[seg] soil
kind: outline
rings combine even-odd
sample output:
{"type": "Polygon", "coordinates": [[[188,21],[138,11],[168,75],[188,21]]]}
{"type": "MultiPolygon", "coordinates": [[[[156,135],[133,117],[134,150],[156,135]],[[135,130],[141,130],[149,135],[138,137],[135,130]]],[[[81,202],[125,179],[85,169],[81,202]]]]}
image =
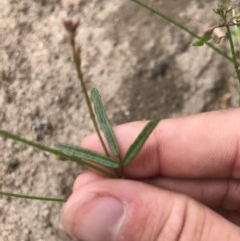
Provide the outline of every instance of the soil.
{"type": "MultiPolygon", "coordinates": [[[[77,38],[82,50],[83,71],[88,87],[97,87],[101,93],[112,123],[117,124],[135,120],[149,119],[160,114],[165,117],[174,117],[212,110],[236,106],[237,100],[234,85],[235,80],[232,67],[227,60],[217,55],[208,47],[197,48],[192,46],[193,38],[166,21],[147,11],[130,1],[117,0],[113,1],[100,0],[1,0],[0,9],[0,127],[28,138],[52,145],[57,142],[65,142],[71,144],[79,144],[82,138],[93,130],[71,59],[71,53],[67,35],[62,25],[63,18],[81,18],[81,24],[77,38]]],[[[36,195],[67,198],[71,191],[71,186],[75,178],[81,171],[81,167],[69,162],[60,162],[54,157],[8,140],[0,138],[0,190],[36,195]]],[[[0,224],[1,241],[59,240],[73,240],[61,229],[60,220],[62,204],[0,197],[0,224]]],[[[144,0],[148,3],[178,19],[183,23],[200,33],[209,26],[218,23],[218,19],[210,9],[216,7],[216,1],[198,1],[182,0],[174,1],[144,0]]],[[[226,48],[224,42],[222,47],[226,48]]]]}

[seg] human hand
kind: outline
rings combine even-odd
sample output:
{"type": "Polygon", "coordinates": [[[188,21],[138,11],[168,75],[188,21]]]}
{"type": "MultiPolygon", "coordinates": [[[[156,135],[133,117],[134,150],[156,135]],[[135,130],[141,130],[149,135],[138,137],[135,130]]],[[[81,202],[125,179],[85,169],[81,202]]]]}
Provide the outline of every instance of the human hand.
{"type": "MultiPolygon", "coordinates": [[[[240,110],[225,111],[205,113],[184,118],[163,120],[158,125],[135,160],[123,170],[127,179],[108,179],[92,172],[79,175],[74,184],[72,193],[64,207],[63,220],[63,225],[68,232],[79,239],[89,241],[191,241],[240,241],[240,235],[240,121],[240,110]]],[[[121,153],[124,154],[138,134],[146,124],[146,122],[135,122],[115,127],[115,132],[121,149],[121,153]]],[[[84,139],[82,146],[101,152],[102,150],[95,134],[84,139]]]]}

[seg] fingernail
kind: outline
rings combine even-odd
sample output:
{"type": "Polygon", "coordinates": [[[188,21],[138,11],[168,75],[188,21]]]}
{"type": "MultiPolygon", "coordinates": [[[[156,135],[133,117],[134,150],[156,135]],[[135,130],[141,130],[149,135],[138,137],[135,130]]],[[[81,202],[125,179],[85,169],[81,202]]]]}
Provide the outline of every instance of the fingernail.
{"type": "Polygon", "coordinates": [[[100,196],[94,198],[87,203],[77,209],[73,221],[72,231],[75,237],[83,240],[92,241],[109,241],[113,240],[117,237],[123,222],[124,216],[124,206],[122,202],[115,197],[107,196],[100,196]]]}

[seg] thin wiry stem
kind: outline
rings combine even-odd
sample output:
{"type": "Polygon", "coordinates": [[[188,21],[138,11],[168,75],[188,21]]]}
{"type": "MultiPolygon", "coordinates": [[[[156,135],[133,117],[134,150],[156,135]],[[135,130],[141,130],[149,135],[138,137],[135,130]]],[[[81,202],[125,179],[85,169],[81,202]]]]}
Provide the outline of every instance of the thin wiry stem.
{"type": "Polygon", "coordinates": [[[67,201],[65,199],[49,197],[34,196],[30,195],[20,194],[12,193],[8,192],[0,191],[0,196],[3,196],[12,197],[26,199],[36,200],[45,201],[59,202],[63,202],[67,201]]]}
{"type": "Polygon", "coordinates": [[[240,84],[240,73],[238,67],[237,59],[235,49],[233,42],[233,41],[230,28],[227,24],[226,26],[227,32],[229,40],[230,47],[232,55],[233,62],[236,74],[237,74],[238,81],[240,84]]]}
{"type": "Polygon", "coordinates": [[[25,144],[47,152],[50,153],[57,155],[80,164],[84,165],[101,173],[102,174],[112,178],[116,177],[115,175],[104,169],[99,166],[95,165],[90,162],[88,162],[79,158],[78,158],[71,156],[66,155],[60,151],[54,148],[41,144],[42,143],[32,141],[24,138],[15,134],[14,134],[2,129],[0,129],[0,135],[1,135],[8,138],[25,144]]]}
{"type": "Polygon", "coordinates": [[[240,24],[235,18],[237,15],[236,11],[234,10],[236,9],[232,9],[233,22],[235,23],[234,30],[235,28],[235,33],[237,38],[238,46],[239,51],[240,49],[240,27],[239,29],[240,24]]]}
{"type": "Polygon", "coordinates": [[[100,130],[97,123],[93,109],[91,103],[91,101],[88,94],[86,86],[84,81],[83,76],[81,69],[81,60],[79,54],[76,49],[75,37],[74,34],[71,38],[71,42],[73,59],[76,69],[79,80],[84,94],[85,100],[86,101],[90,116],[91,120],[92,118],[93,124],[95,129],[102,146],[107,156],[110,156],[105,144],[101,135],[100,130]]]}
{"type": "MultiPolygon", "coordinates": [[[[227,33],[229,41],[229,43],[232,55],[233,63],[236,75],[237,75],[238,82],[240,85],[240,73],[238,64],[236,54],[234,45],[232,37],[232,34],[229,26],[227,25],[226,24],[227,33]]],[[[240,98],[239,100],[239,106],[240,104],[240,98]]]]}

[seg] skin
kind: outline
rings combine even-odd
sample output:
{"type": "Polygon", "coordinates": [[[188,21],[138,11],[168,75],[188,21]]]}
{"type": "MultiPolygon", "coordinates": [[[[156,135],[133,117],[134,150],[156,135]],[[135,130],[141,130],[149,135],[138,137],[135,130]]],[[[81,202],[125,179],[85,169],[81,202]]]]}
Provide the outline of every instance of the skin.
{"type": "MultiPolygon", "coordinates": [[[[72,193],[64,207],[63,218],[63,226],[69,234],[82,240],[91,241],[190,241],[210,241],[221,240],[236,241],[240,240],[240,121],[240,110],[234,110],[210,112],[176,119],[168,119],[160,122],[145,144],[143,148],[134,161],[124,169],[125,179],[109,179],[93,172],[89,172],[79,175],[74,183],[72,193]]],[[[114,129],[123,156],[133,141],[146,124],[146,122],[135,122],[118,126],[114,129]]],[[[82,146],[99,152],[103,152],[95,134],[83,139],[82,146]]]]}

